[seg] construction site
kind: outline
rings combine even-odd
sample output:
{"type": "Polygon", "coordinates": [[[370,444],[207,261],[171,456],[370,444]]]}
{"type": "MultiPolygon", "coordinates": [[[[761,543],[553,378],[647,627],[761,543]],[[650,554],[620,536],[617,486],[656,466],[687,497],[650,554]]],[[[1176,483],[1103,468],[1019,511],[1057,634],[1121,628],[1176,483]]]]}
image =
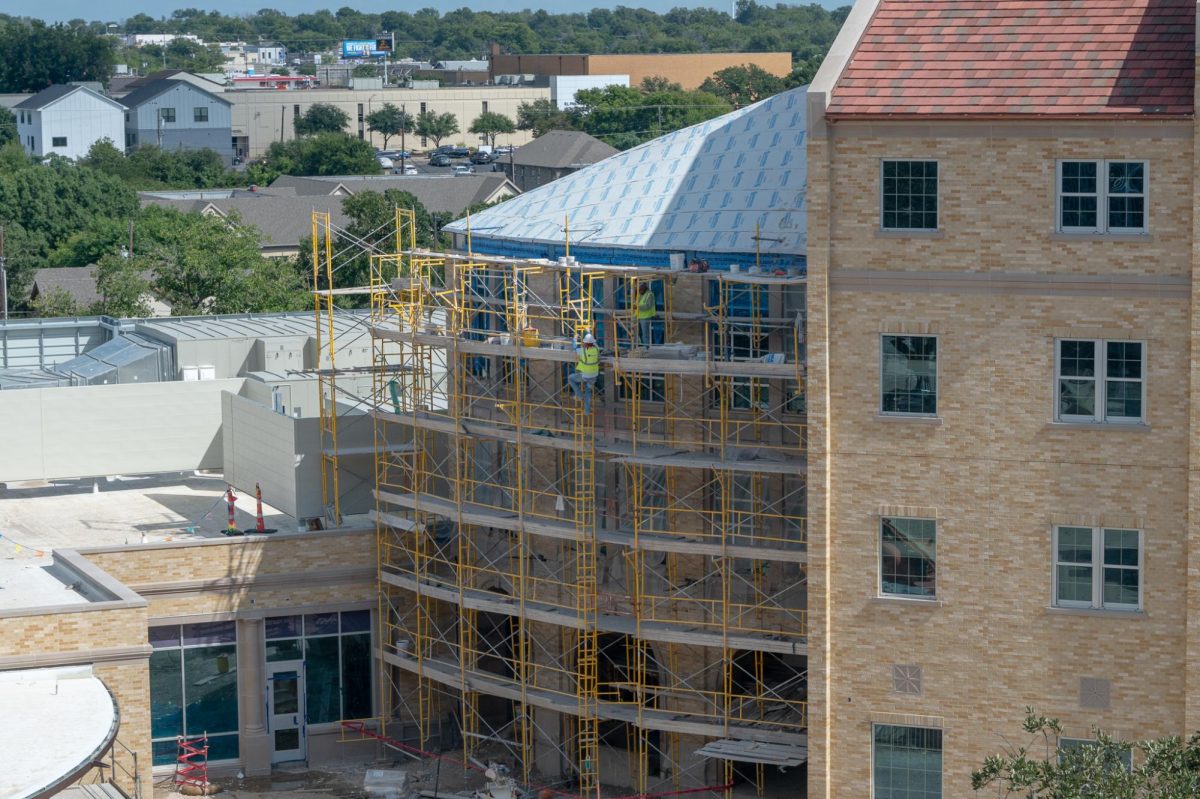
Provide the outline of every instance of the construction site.
{"type": "Polygon", "coordinates": [[[449,726],[469,759],[478,746],[502,747],[514,776],[527,787],[551,784],[579,796],[692,792],[802,795],[806,744],[804,278],[796,271],[700,272],[687,269],[583,264],[567,253],[556,260],[489,256],[466,252],[436,253],[416,249],[415,218],[397,210],[394,252],[372,252],[370,286],[339,286],[336,233],[322,215],[315,216],[319,324],[333,326],[340,298],[368,296],[373,354],[371,396],[344,399],[335,356],[321,376],[326,498],[336,506],[338,407],[365,407],[374,419],[381,679],[379,735],[386,737],[388,720],[416,726],[421,744],[444,739],[449,726]],[[578,341],[593,335],[603,355],[591,413],[567,386],[578,341]],[[639,328],[630,299],[652,291],[656,310],[648,330],[639,328]]]}

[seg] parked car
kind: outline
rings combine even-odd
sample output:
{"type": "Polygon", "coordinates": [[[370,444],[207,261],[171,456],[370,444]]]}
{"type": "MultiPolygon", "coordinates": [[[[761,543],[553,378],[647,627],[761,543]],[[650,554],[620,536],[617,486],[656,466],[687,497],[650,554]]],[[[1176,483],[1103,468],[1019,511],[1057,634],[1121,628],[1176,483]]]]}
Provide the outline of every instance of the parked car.
{"type": "Polygon", "coordinates": [[[464,147],[452,147],[447,150],[447,154],[452,158],[468,158],[471,154],[470,148],[464,147]]]}
{"type": "Polygon", "coordinates": [[[402,170],[398,167],[395,171],[404,175],[409,176],[417,175],[420,173],[415,166],[409,165],[405,165],[402,170]]]}
{"type": "Polygon", "coordinates": [[[411,152],[404,150],[386,150],[377,152],[378,156],[390,158],[394,160],[409,159],[412,157],[411,152]]]}
{"type": "Polygon", "coordinates": [[[379,164],[381,168],[386,170],[390,170],[394,168],[394,162],[390,158],[383,156],[379,156],[377,159],[379,164]]]}
{"type": "Polygon", "coordinates": [[[506,155],[514,152],[515,148],[510,145],[503,145],[495,148],[494,153],[496,156],[502,155],[506,155]]]}
{"type": "Polygon", "coordinates": [[[429,165],[435,167],[446,167],[451,166],[452,162],[450,156],[444,153],[435,153],[429,157],[429,165]]]}
{"type": "Polygon", "coordinates": [[[470,175],[475,173],[474,168],[466,165],[458,165],[454,167],[453,173],[455,176],[464,175],[470,175]]]}
{"type": "Polygon", "coordinates": [[[474,164],[484,165],[492,162],[493,158],[491,154],[485,151],[478,151],[471,155],[469,161],[474,164]]]}

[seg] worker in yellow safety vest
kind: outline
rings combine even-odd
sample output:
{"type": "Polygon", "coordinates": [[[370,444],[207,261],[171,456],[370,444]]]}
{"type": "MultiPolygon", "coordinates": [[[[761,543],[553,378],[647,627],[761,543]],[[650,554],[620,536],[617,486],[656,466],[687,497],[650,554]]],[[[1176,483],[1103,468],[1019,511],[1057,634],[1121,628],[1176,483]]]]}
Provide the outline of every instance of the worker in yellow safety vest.
{"type": "Polygon", "coordinates": [[[591,413],[591,404],[595,383],[600,371],[600,351],[592,334],[588,333],[584,336],[582,345],[576,344],[577,360],[575,370],[567,379],[572,391],[577,399],[582,399],[585,413],[591,413]]]}
{"type": "Polygon", "coordinates": [[[638,325],[639,338],[638,345],[642,347],[648,347],[652,345],[653,321],[657,316],[656,299],[649,283],[641,283],[636,305],[636,317],[638,325]]]}

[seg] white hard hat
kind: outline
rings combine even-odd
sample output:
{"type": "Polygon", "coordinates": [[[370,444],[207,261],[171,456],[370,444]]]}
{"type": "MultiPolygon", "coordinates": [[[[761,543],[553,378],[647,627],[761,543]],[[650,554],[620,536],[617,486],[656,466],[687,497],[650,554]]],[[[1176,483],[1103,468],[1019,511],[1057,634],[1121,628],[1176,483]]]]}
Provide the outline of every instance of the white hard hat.
{"type": "Polygon", "coordinates": [[[594,344],[595,340],[594,336],[590,333],[586,333],[583,339],[583,343],[588,344],[594,344]]]}

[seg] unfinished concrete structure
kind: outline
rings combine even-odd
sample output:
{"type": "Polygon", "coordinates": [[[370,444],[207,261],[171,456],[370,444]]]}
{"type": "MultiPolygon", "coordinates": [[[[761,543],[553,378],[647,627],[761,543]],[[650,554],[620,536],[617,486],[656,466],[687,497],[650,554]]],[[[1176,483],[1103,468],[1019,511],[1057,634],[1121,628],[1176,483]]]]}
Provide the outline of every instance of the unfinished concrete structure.
{"type": "MultiPolygon", "coordinates": [[[[702,788],[799,796],[805,784],[783,770],[806,762],[806,558],[803,256],[792,253],[793,268],[761,268],[752,249],[746,267],[710,271],[682,251],[666,265],[639,265],[636,249],[623,250],[604,265],[577,262],[563,224],[563,257],[527,259],[477,253],[466,229],[465,252],[441,254],[417,250],[412,216],[397,212],[395,252],[372,254],[370,286],[338,287],[329,221],[318,214],[314,256],[326,273],[318,306],[331,315],[335,297],[357,293],[370,297],[374,385],[367,403],[376,423],[376,441],[406,441],[376,452],[383,723],[415,721],[422,741],[449,727],[459,732],[468,756],[482,744],[501,745],[525,784],[568,781],[581,796],[596,797],[602,784],[641,793],[702,788]],[[576,357],[571,342],[591,332],[604,351],[594,413],[587,414],[566,388],[576,357]],[[645,285],[656,298],[650,341],[641,340],[631,303],[645,285]]],[[[337,419],[329,402],[322,425],[330,475],[337,475],[337,419]]],[[[713,167],[701,136],[676,180],[689,188],[688,172],[713,167]]],[[[337,366],[322,374],[324,399],[340,396],[337,366]]],[[[787,180],[788,170],[763,168],[762,181],[787,180]]],[[[769,255],[776,267],[789,256],[777,250],[769,255]]],[[[567,180],[596,180],[585,169],[567,180]]]]}

